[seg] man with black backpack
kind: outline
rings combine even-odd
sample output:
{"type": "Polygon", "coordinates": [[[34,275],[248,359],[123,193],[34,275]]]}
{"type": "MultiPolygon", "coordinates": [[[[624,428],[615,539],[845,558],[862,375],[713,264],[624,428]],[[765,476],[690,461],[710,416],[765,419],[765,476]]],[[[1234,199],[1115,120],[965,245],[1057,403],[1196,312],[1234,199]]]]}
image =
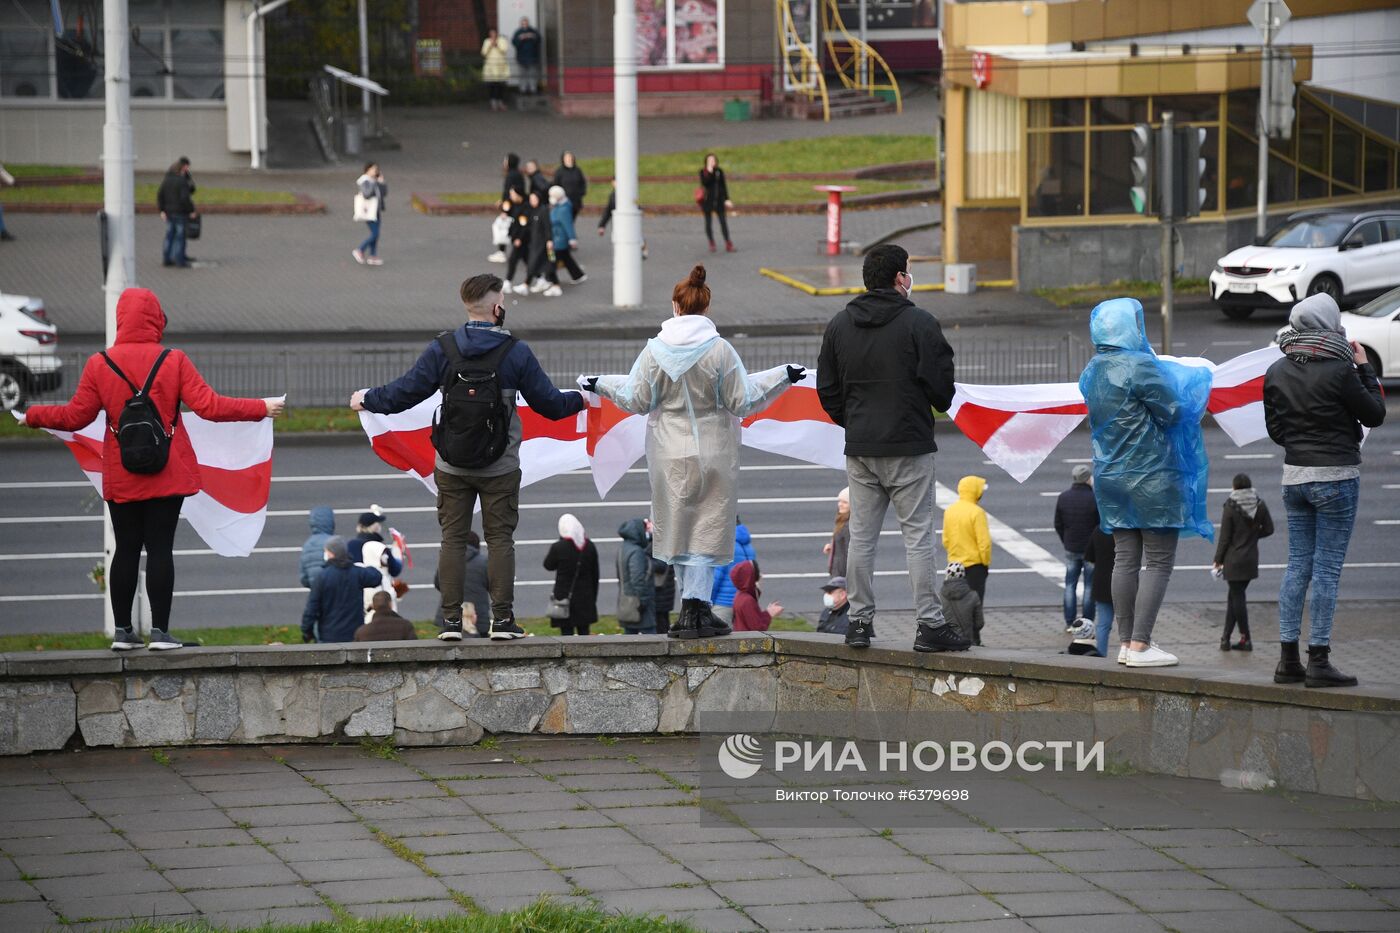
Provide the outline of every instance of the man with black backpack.
{"type": "Polygon", "coordinates": [[[463,326],[435,338],[408,372],[387,386],[353,393],[350,408],[388,415],[411,408],[440,390],[444,400],[434,420],[433,439],[437,453],[434,475],[438,490],[438,517],[443,536],[439,567],[444,625],[439,640],[461,640],[464,556],[476,501],[480,497],[491,595],[490,639],[507,640],[524,636],[513,615],[515,561],[513,536],[519,517],[521,422],[515,410],[518,391],[536,414],[559,421],[581,411],[587,403],[577,391],[561,392],[550,382],[531,350],[504,327],[505,309],[502,303],[503,279],[483,273],[464,280],[459,293],[469,318],[463,326]]]}

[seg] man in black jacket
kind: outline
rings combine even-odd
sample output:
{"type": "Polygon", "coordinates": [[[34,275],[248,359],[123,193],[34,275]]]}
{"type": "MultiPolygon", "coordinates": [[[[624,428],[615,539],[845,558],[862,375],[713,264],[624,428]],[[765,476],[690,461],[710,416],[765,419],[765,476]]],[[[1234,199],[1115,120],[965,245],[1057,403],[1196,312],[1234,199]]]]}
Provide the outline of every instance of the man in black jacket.
{"type": "Polygon", "coordinates": [[[1064,620],[1067,627],[1078,617],[1093,618],[1092,582],[1095,570],[1092,563],[1086,563],[1084,553],[1094,529],[1099,525],[1100,519],[1094,493],[1091,486],[1092,470],[1088,465],[1080,463],[1072,469],[1072,486],[1058,495],[1055,509],[1053,526],[1065,552],[1066,569],[1064,599],[1064,620]],[[1082,572],[1083,579],[1082,614],[1076,611],[1076,588],[1082,572]]]}
{"type": "Polygon", "coordinates": [[[186,222],[198,216],[193,200],[194,186],[190,178],[188,160],[183,158],[170,166],[158,190],[157,207],[167,226],[163,247],[163,266],[188,268],[191,262],[186,254],[186,222]]]}
{"type": "Polygon", "coordinates": [[[947,411],[954,395],[953,352],[935,318],[909,301],[913,283],[907,251],[887,243],[868,251],[862,268],[866,290],[833,318],[826,328],[818,361],[817,388],[821,404],[833,421],[844,428],[851,511],[847,573],[851,610],[846,645],[867,648],[874,633],[875,599],[873,577],[878,536],[888,508],[893,503],[904,536],[918,624],[915,651],[967,650],[969,642],[946,622],[937,593],[934,537],[935,519],[933,410],[947,411]]]}

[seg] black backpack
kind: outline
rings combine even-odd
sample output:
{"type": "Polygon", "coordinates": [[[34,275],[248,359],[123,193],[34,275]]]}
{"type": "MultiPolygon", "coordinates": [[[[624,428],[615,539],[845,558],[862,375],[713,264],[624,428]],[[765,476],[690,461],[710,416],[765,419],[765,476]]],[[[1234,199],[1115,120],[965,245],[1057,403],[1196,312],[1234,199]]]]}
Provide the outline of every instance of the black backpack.
{"type": "Polygon", "coordinates": [[[457,468],[476,469],[490,465],[502,456],[508,445],[512,412],[503,399],[498,367],[517,341],[511,336],[483,356],[467,359],[459,352],[453,332],[445,332],[437,338],[449,361],[442,387],[442,404],[434,416],[431,435],[435,449],[445,462],[457,468]]]}
{"type": "Polygon", "coordinates": [[[178,405],[169,433],[165,430],[163,421],[149,393],[157,373],[170,350],[165,348],[154,362],[143,386],[139,390],[105,352],[100,353],[107,364],[130,388],[133,394],[126,402],[115,427],[110,427],[117,439],[123,467],[129,472],[137,474],[157,474],[167,465],[174,429],[179,420],[178,405]]]}

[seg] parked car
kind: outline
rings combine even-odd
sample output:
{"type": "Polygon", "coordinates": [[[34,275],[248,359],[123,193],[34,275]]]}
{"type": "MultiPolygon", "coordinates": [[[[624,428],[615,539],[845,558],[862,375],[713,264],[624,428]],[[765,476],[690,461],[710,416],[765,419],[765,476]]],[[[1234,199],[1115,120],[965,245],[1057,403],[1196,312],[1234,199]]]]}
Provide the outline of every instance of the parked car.
{"type": "Polygon", "coordinates": [[[0,409],[7,411],[25,407],[30,397],[57,389],[62,382],[62,363],[57,355],[58,329],[47,317],[42,299],[0,292],[0,409]]]}
{"type": "Polygon", "coordinates": [[[1287,309],[1306,295],[1326,292],[1344,306],[1363,300],[1400,284],[1400,210],[1341,211],[1333,209],[1294,213],[1257,244],[1238,248],[1219,260],[1209,278],[1210,294],[1229,319],[1245,319],[1257,308],[1287,309]]]}
{"type": "MultiPolygon", "coordinates": [[[[1400,378],[1400,288],[1394,288],[1352,311],[1341,313],[1341,320],[1348,338],[1361,344],[1372,367],[1380,378],[1400,378]]],[[[1277,345],[1280,335],[1288,329],[1286,325],[1277,332],[1273,342],[1277,345]]]]}

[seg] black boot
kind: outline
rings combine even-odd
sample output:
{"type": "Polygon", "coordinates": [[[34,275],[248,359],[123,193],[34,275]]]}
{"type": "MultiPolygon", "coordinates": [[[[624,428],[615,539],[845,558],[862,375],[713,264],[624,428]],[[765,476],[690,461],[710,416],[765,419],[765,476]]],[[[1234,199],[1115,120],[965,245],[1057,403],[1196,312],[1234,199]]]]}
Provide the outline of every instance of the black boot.
{"type": "Polygon", "coordinates": [[[1308,646],[1308,660],[1305,677],[1305,686],[1318,688],[1355,686],[1359,683],[1356,677],[1345,674],[1331,665],[1329,660],[1330,646],[1308,646]]]}
{"type": "Polygon", "coordinates": [[[700,637],[697,624],[697,614],[696,607],[700,601],[692,599],[683,599],[680,612],[667,633],[668,638],[691,640],[700,637]]]}
{"type": "Polygon", "coordinates": [[[1281,642],[1281,657],[1274,674],[1274,682],[1280,684],[1300,683],[1304,681],[1307,672],[1300,660],[1298,642],[1281,642]]]}
{"type": "Polygon", "coordinates": [[[701,601],[697,601],[697,628],[700,637],[714,637],[732,634],[733,630],[732,626],[713,614],[711,604],[701,601]]]}

